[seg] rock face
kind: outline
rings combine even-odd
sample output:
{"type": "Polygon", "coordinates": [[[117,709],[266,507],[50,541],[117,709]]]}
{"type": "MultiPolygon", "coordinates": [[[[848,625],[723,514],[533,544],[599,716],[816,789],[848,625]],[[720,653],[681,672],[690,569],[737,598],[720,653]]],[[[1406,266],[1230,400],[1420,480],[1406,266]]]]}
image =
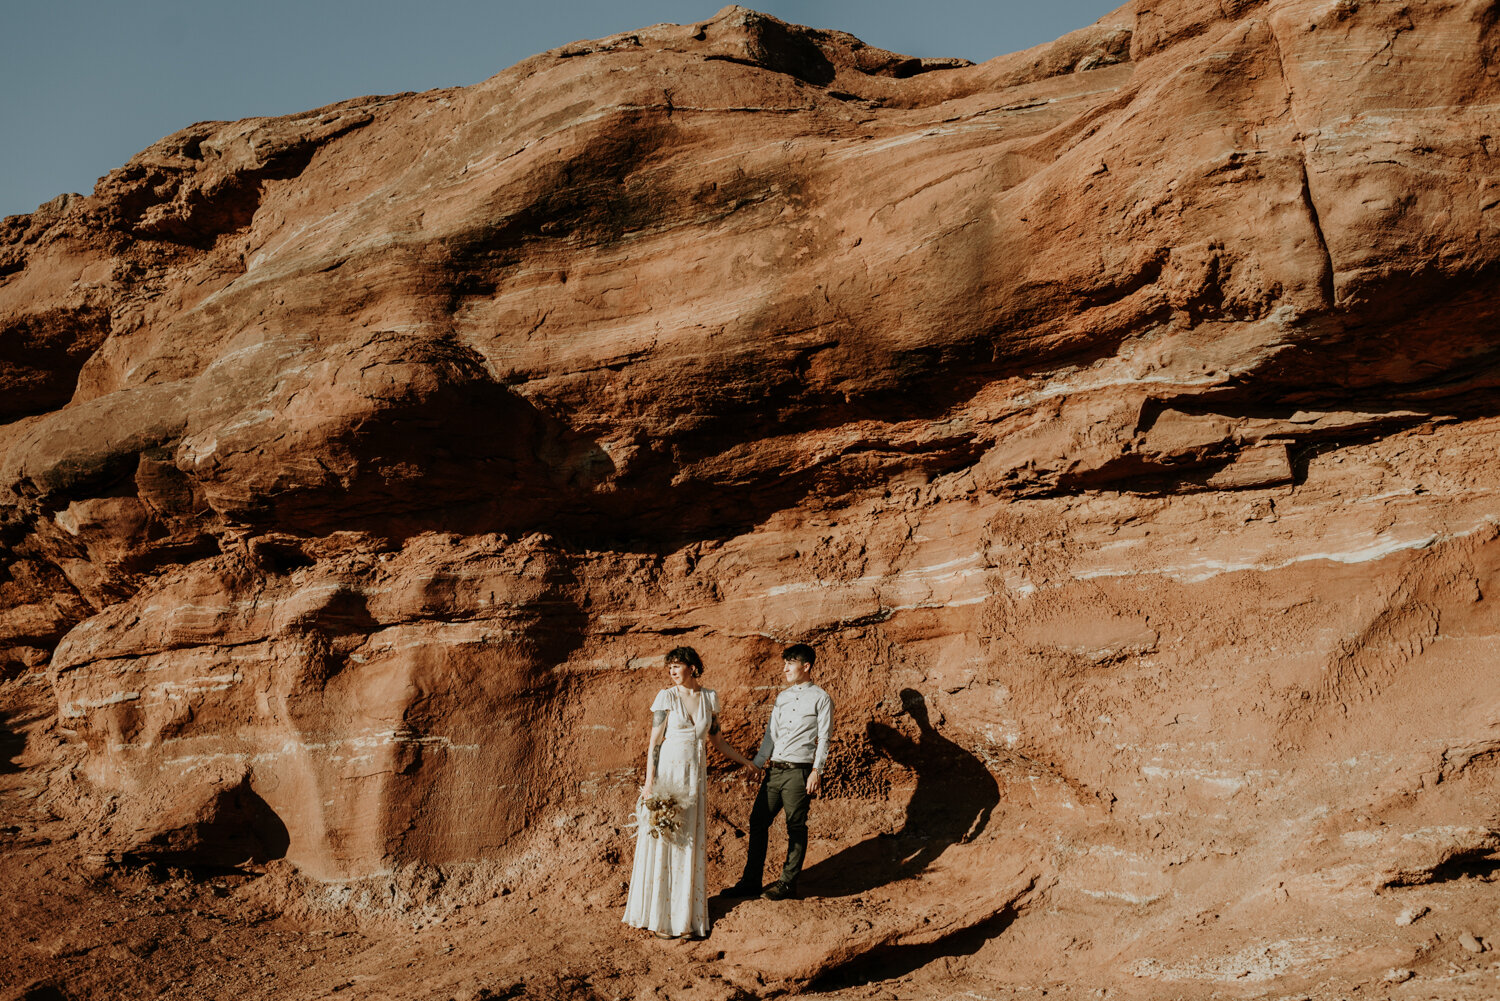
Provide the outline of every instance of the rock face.
{"type": "MultiPolygon", "coordinates": [[[[759,740],[783,643],[813,640],[840,722],[808,875],[822,947],[770,953],[723,921],[733,960],[791,982],[977,928],[987,940],[974,962],[1042,962],[1174,981],[1267,980],[1317,966],[1407,966],[1391,930],[1404,887],[1444,885],[1482,871],[1499,844],[1500,345],[1498,341],[1500,6],[1486,2],[1140,0],[1053,44],[978,65],[908,58],[741,9],[543,53],[471,88],[350,101],[290,118],[198,123],[147,149],[85,196],[63,196],[0,230],[0,494],[4,512],[0,634],[10,675],[46,671],[70,750],[49,795],[103,851],[215,864],[284,857],[320,880],[370,878],[407,863],[534,865],[540,832],[563,828],[582,853],[621,840],[665,649],[687,642],[703,653],[733,743],[759,740]],[[1380,930],[1322,931],[1326,916],[1376,913],[1380,930]]],[[[713,858],[732,871],[737,842],[723,834],[713,858]]],[[[739,823],[742,806],[726,788],[720,819],[739,823]]]]}

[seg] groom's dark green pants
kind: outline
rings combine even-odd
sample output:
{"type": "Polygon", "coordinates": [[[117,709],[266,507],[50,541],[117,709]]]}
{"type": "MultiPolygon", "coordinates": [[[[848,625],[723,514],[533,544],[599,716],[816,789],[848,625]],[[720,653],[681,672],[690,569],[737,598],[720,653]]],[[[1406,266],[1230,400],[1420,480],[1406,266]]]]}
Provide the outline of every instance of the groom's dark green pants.
{"type": "Polygon", "coordinates": [[[745,885],[760,885],[763,878],[769,827],[778,812],[785,810],[788,846],[787,855],[780,880],[787,886],[795,886],[806,853],[807,835],[807,814],[811,797],[806,792],[806,780],[812,765],[799,765],[785,768],[768,768],[751,812],[747,861],[741,883],[745,885]]]}

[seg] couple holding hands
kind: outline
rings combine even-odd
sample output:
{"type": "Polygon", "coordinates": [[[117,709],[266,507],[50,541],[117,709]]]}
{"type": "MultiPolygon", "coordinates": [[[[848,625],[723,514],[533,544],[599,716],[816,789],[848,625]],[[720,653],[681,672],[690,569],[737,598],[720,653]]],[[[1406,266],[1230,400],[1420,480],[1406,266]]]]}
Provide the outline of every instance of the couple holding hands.
{"type": "Polygon", "coordinates": [[[778,812],[786,810],[788,850],[780,879],[763,893],[774,901],[794,896],[806,849],[808,800],[818,792],[832,728],[832,699],[810,680],[816,652],[808,645],[798,643],[782,652],[782,670],[788,686],[777,697],[760,747],[752,761],[730,746],[720,734],[718,693],[699,684],[704,667],[692,647],[673,648],[664,659],[673,684],[656,695],[637,828],[637,842],[623,922],[667,938],[707,936],[709,928],[706,886],[706,747],[710,743],[728,758],[751,770],[761,783],[752,811],[746,865],[740,881],[722,892],[728,896],[761,896],[769,826],[778,812]]]}

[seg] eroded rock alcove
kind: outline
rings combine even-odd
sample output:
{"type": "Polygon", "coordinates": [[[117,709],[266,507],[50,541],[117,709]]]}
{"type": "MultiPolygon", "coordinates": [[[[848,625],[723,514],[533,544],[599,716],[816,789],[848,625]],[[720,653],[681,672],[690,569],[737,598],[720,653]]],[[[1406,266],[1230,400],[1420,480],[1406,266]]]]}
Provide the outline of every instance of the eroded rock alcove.
{"type": "MultiPolygon", "coordinates": [[[[662,651],[684,642],[701,650],[742,747],[759,739],[785,642],[818,643],[821,681],[839,703],[837,744],[791,950],[759,901],[723,917],[701,970],[741,989],[832,984],[964,936],[969,974],[1214,989],[1421,964],[1432,943],[1389,919],[1420,895],[1436,916],[1494,910],[1500,555],[1497,322],[1496,7],[1492,2],[1138,1],[1053,44],[980,64],[908,58],[731,6],[698,25],[664,25],[541,54],[471,88],[354,100],[289,118],[199,123],[169,136],[80,196],[63,196],[0,231],[0,491],[4,515],[0,634],[12,684],[45,677],[57,705],[47,801],[95,853],[211,867],[284,859],[314,886],[355,888],[432,866],[464,904],[517,885],[608,915],[662,651]]],[[[745,791],[724,772],[713,866],[734,870],[745,791]]]]}

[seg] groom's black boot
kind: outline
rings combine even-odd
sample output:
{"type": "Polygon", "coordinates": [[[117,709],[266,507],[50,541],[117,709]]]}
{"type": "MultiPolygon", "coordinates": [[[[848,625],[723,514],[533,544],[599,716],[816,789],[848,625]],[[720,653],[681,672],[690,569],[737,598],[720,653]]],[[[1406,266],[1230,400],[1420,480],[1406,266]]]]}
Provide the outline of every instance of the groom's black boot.
{"type": "Polygon", "coordinates": [[[793,899],[798,896],[795,885],[779,881],[766,889],[763,895],[765,899],[774,900],[793,899]]]}
{"type": "Polygon", "coordinates": [[[728,897],[747,897],[760,896],[763,887],[758,883],[742,881],[722,890],[720,895],[728,897]]]}

